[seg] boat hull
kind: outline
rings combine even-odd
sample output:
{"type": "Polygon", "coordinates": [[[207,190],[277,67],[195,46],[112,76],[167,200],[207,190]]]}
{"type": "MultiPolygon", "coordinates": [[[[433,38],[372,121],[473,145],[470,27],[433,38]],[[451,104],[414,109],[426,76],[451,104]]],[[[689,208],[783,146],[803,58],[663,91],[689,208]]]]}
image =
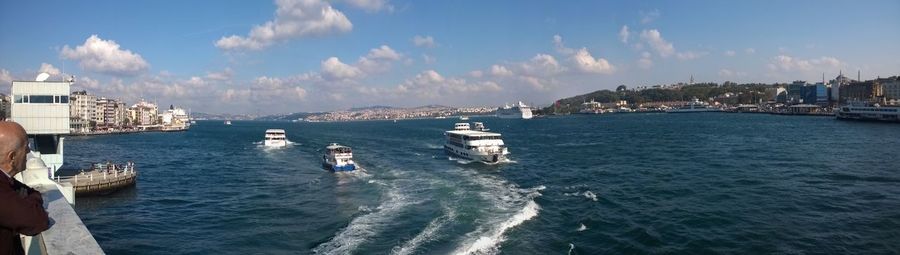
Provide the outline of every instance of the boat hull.
{"type": "Polygon", "coordinates": [[[359,168],[354,164],[348,164],[340,166],[335,165],[328,162],[322,162],[324,163],[322,165],[324,169],[329,170],[335,172],[348,172],[357,170],[359,168]]]}
{"type": "Polygon", "coordinates": [[[449,144],[445,144],[444,149],[447,154],[452,157],[462,158],[463,159],[480,162],[488,164],[494,164],[502,162],[507,160],[507,151],[489,153],[491,152],[484,152],[469,150],[465,150],[449,144]]]}

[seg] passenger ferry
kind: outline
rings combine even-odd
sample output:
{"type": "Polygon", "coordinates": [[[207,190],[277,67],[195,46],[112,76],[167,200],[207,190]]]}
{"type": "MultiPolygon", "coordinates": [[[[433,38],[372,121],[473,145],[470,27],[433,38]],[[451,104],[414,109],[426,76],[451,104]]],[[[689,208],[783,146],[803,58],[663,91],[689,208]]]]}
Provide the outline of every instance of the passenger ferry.
{"type": "Polygon", "coordinates": [[[689,102],[688,104],[678,108],[672,108],[665,111],[668,113],[685,113],[706,112],[714,112],[721,111],[720,109],[710,106],[708,103],[699,101],[697,98],[693,98],[692,102],[689,102]]]}
{"type": "Polygon", "coordinates": [[[487,130],[482,123],[475,122],[475,129],[471,129],[469,123],[456,123],[453,130],[445,131],[446,141],[444,147],[445,151],[451,156],[490,164],[495,164],[505,160],[509,153],[499,133],[486,132],[487,130]]]}
{"type": "Polygon", "coordinates": [[[323,167],[326,169],[337,172],[353,171],[359,169],[359,168],[355,163],[352,158],[352,149],[349,147],[340,145],[336,143],[330,143],[326,148],[325,153],[323,156],[323,167]]]}
{"type": "Polygon", "coordinates": [[[900,106],[883,106],[876,104],[871,106],[867,104],[859,103],[853,103],[840,107],[835,113],[836,119],[855,120],[865,120],[891,122],[900,122],[900,106]]]}
{"type": "Polygon", "coordinates": [[[497,117],[502,118],[527,119],[532,119],[533,115],[531,107],[530,107],[519,101],[518,104],[512,106],[508,105],[504,105],[504,107],[499,108],[496,112],[497,117]]]}
{"type": "Polygon", "coordinates": [[[229,120],[225,120],[224,123],[224,125],[232,125],[231,121],[229,120]]]}
{"type": "Polygon", "coordinates": [[[268,129],[265,133],[265,138],[264,145],[267,147],[283,147],[287,145],[286,134],[283,129],[268,129]]]}

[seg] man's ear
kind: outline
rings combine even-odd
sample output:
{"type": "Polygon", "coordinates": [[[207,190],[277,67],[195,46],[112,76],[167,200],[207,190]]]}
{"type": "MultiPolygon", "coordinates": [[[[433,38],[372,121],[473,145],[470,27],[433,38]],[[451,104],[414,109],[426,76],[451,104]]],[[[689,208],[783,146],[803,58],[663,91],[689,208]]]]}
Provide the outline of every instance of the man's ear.
{"type": "MultiPolygon", "coordinates": [[[[4,171],[14,171],[12,165],[16,155],[16,151],[15,150],[11,150],[6,153],[7,154],[1,155],[3,159],[0,159],[0,168],[4,171]]],[[[7,173],[10,174],[12,173],[7,173]]]]}

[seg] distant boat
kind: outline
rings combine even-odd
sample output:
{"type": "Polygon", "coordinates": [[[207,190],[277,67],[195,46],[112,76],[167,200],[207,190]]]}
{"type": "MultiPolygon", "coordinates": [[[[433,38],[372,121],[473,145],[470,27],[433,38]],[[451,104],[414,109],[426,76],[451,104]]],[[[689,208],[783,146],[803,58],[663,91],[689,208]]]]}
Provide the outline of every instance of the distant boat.
{"type": "Polygon", "coordinates": [[[336,172],[340,172],[353,171],[359,169],[355,163],[352,158],[353,157],[351,148],[346,146],[340,145],[336,143],[330,143],[326,148],[325,153],[322,158],[323,162],[323,167],[328,170],[336,172]]]}
{"type": "Polygon", "coordinates": [[[225,122],[224,120],[224,125],[232,125],[231,121],[230,120],[226,120],[225,122]]]}
{"type": "Polygon", "coordinates": [[[525,119],[532,119],[533,115],[531,107],[530,107],[519,101],[518,104],[510,106],[511,105],[506,105],[503,107],[499,108],[496,112],[497,117],[502,118],[525,119]]]}
{"type": "Polygon", "coordinates": [[[283,147],[287,145],[286,134],[283,129],[268,129],[265,134],[265,138],[264,145],[267,147],[283,147]]]}
{"type": "Polygon", "coordinates": [[[469,117],[467,116],[460,116],[460,118],[459,116],[460,120],[469,120],[469,117]]]}
{"type": "Polygon", "coordinates": [[[848,120],[866,120],[873,121],[896,122],[900,122],[900,107],[896,106],[882,106],[877,104],[872,105],[861,103],[853,103],[842,106],[834,112],[837,119],[848,120]]]}

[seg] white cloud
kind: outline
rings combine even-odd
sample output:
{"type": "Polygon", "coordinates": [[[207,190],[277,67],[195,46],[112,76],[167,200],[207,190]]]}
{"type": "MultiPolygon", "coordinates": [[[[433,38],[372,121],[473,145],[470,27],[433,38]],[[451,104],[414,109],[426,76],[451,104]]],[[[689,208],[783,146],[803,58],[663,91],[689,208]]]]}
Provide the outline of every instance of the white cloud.
{"type": "Polygon", "coordinates": [[[359,69],[366,73],[375,73],[388,71],[392,67],[391,62],[399,60],[404,56],[386,45],[381,45],[380,47],[371,49],[367,55],[359,58],[356,65],[359,69]]]}
{"type": "Polygon", "coordinates": [[[432,36],[425,36],[417,35],[412,38],[412,40],[413,44],[418,47],[420,47],[433,48],[437,46],[437,44],[432,36]]]}
{"type": "Polygon", "coordinates": [[[57,75],[61,74],[60,70],[52,65],[47,63],[42,63],[40,68],[38,72],[41,73],[47,73],[51,75],[57,75]]]}
{"type": "Polygon", "coordinates": [[[346,32],[352,30],[353,25],[347,17],[340,11],[333,8],[329,2],[318,0],[276,0],[277,9],[274,20],[255,26],[246,37],[234,35],[220,38],[215,44],[218,48],[226,50],[236,50],[240,49],[259,50],[269,46],[276,42],[296,38],[346,32]]]}
{"type": "Polygon", "coordinates": [[[622,43],[627,44],[630,36],[630,32],[628,26],[624,24],[619,32],[619,37],[622,42],[622,43]]]}
{"type": "Polygon", "coordinates": [[[504,66],[500,65],[492,65],[491,69],[490,71],[491,75],[499,77],[508,76],[512,76],[513,72],[509,70],[504,66]]]}
{"type": "Polygon", "coordinates": [[[376,12],[384,10],[393,11],[394,7],[389,4],[387,0],[346,0],[347,3],[355,7],[365,10],[369,12],[376,12]]]}
{"type": "Polygon", "coordinates": [[[362,76],[363,72],[359,68],[346,64],[342,62],[336,57],[330,57],[321,63],[322,74],[323,78],[330,80],[337,80],[354,79],[362,76]]]}
{"type": "Polygon", "coordinates": [[[396,92],[400,94],[410,94],[422,98],[437,98],[448,95],[455,94],[465,94],[474,92],[489,91],[498,91],[502,89],[498,84],[492,81],[472,82],[468,82],[464,79],[456,78],[445,78],[437,72],[433,70],[427,70],[423,72],[397,86],[396,92]]]}
{"type": "Polygon", "coordinates": [[[567,55],[572,54],[576,51],[575,50],[570,48],[565,47],[562,37],[559,35],[554,35],[553,40],[554,45],[557,52],[567,55]]]}
{"type": "Polygon", "coordinates": [[[725,56],[732,57],[736,55],[736,52],[732,50],[728,50],[723,53],[725,56]]]}
{"type": "Polygon", "coordinates": [[[652,22],[661,16],[660,12],[657,8],[653,10],[649,11],[639,11],[641,18],[640,22],[643,24],[647,24],[652,22]]]}
{"type": "Polygon", "coordinates": [[[841,66],[843,62],[833,57],[823,57],[812,59],[800,59],[785,55],[780,55],[773,58],[772,59],[768,66],[771,70],[778,71],[807,71],[816,69],[833,68],[841,66]]]}
{"type": "Polygon", "coordinates": [[[749,54],[753,54],[755,53],[755,49],[753,48],[747,48],[744,50],[746,54],[751,55],[749,54]]]}
{"type": "MultiPolygon", "coordinates": [[[[474,78],[479,78],[483,77],[483,72],[479,70],[475,70],[470,72],[469,71],[469,76],[473,77],[474,78]]],[[[3,71],[5,71],[4,69],[3,71]]]]}
{"type": "Polygon", "coordinates": [[[206,78],[212,80],[223,81],[230,80],[233,76],[233,71],[229,68],[225,68],[223,71],[219,72],[208,72],[206,76],[206,78]]]}
{"type": "Polygon", "coordinates": [[[588,73],[598,73],[609,74],[614,72],[614,68],[606,59],[600,58],[594,58],[591,54],[586,48],[582,48],[578,50],[572,58],[573,61],[577,70],[588,73]]]}
{"type": "Polygon", "coordinates": [[[366,57],[371,59],[384,60],[398,60],[401,58],[401,54],[398,53],[386,45],[381,45],[380,47],[371,49],[366,57]]]}
{"type": "Polygon", "coordinates": [[[674,54],[675,53],[675,49],[672,43],[666,41],[661,35],[659,31],[655,29],[649,30],[643,30],[640,35],[641,40],[649,45],[651,49],[655,51],[661,56],[665,58],[674,54]]]}
{"type": "Polygon", "coordinates": [[[83,44],[74,48],[65,45],[60,52],[60,58],[78,61],[80,67],[86,70],[107,74],[119,76],[133,76],[143,72],[149,68],[149,64],[138,54],[127,50],[120,49],[120,45],[112,40],[104,40],[95,35],[91,35],[83,44]]]}
{"type": "Polygon", "coordinates": [[[562,72],[565,70],[553,56],[545,54],[538,54],[528,61],[520,64],[520,68],[528,75],[544,76],[548,76],[557,74],[562,72]]]}

